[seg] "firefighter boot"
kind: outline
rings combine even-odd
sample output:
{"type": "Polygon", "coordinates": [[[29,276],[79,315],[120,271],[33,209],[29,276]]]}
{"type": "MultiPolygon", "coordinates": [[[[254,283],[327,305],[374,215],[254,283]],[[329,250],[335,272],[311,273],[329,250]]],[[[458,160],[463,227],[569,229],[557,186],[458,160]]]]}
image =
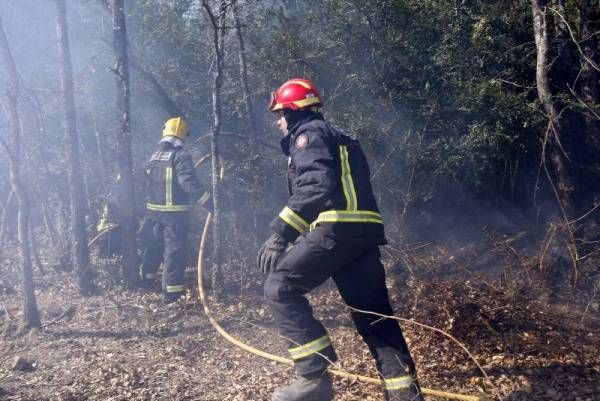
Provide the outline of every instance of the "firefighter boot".
{"type": "Polygon", "coordinates": [[[424,398],[420,389],[420,387],[416,379],[411,379],[407,386],[396,386],[399,388],[393,389],[389,389],[389,388],[385,390],[385,401],[424,401],[424,398]]]}
{"type": "Polygon", "coordinates": [[[164,305],[168,305],[178,301],[182,298],[181,297],[186,293],[182,292],[175,292],[171,293],[163,292],[162,297],[162,302],[164,305]]]}
{"type": "Polygon", "coordinates": [[[327,373],[323,373],[316,377],[310,379],[302,377],[301,376],[289,385],[284,387],[278,388],[273,393],[272,401],[333,401],[333,392],[331,380],[327,373]]]}

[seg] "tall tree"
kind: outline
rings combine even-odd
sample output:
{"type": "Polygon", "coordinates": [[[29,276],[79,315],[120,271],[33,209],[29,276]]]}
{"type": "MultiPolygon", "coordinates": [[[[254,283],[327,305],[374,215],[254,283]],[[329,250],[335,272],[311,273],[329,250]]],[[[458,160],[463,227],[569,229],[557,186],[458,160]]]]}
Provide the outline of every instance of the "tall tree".
{"type": "Polygon", "coordinates": [[[573,216],[573,207],[572,194],[574,190],[569,173],[565,154],[561,144],[561,130],[560,117],[552,98],[552,94],[549,83],[548,72],[549,66],[548,61],[550,48],[549,43],[549,34],[547,14],[548,10],[548,0],[531,0],[535,41],[537,50],[536,78],[538,97],[548,118],[548,126],[544,143],[544,154],[547,148],[555,179],[557,196],[563,210],[565,221],[573,216]]]}
{"type": "Polygon", "coordinates": [[[60,68],[62,97],[62,104],[64,115],[65,142],[67,150],[68,173],[71,204],[70,234],[72,243],[71,250],[72,261],[77,278],[79,292],[83,295],[91,294],[93,286],[85,221],[85,212],[86,206],[83,182],[83,171],[79,151],[80,143],[77,130],[73,83],[72,65],[69,40],[65,0],[55,0],[57,15],[57,26],[58,48],[60,68]]]}
{"type": "Polygon", "coordinates": [[[21,136],[19,120],[18,102],[20,89],[19,77],[1,19],[0,20],[0,50],[9,78],[9,87],[6,95],[9,117],[9,133],[12,143],[12,148],[4,139],[0,140],[8,155],[10,166],[10,181],[17,200],[18,210],[18,236],[19,246],[22,262],[22,276],[24,308],[23,318],[26,328],[40,328],[41,324],[35,294],[32,269],[29,232],[29,200],[21,179],[20,170],[21,136]]]}
{"type": "MultiPolygon", "coordinates": [[[[7,197],[7,198],[2,207],[2,212],[0,215],[0,258],[2,258],[4,246],[5,233],[7,217],[9,213],[14,196],[14,190],[11,190],[7,197]]],[[[10,186],[10,181],[9,184],[10,186]]]]}
{"type": "Polygon", "coordinates": [[[134,185],[131,151],[130,106],[130,87],[128,53],[124,0],[111,0],[110,5],[112,13],[113,37],[113,48],[115,56],[114,71],[116,78],[119,108],[121,113],[120,131],[117,137],[117,146],[118,168],[121,179],[119,183],[121,196],[122,214],[121,224],[123,243],[123,275],[126,282],[130,285],[134,285],[138,280],[136,241],[134,185]]]}
{"type": "Polygon", "coordinates": [[[213,221],[213,253],[212,286],[213,290],[217,291],[221,286],[217,285],[221,277],[222,248],[221,223],[221,215],[220,162],[220,156],[218,144],[218,140],[221,129],[221,90],[223,82],[225,22],[228,4],[225,0],[219,0],[218,14],[215,13],[207,0],[203,0],[202,4],[205,9],[211,24],[212,28],[213,45],[216,68],[214,70],[214,76],[212,88],[213,121],[211,143],[211,165],[212,179],[214,220],[213,221]]]}
{"type": "Polygon", "coordinates": [[[249,128],[251,141],[256,139],[257,135],[256,128],[256,120],[250,96],[247,68],[246,51],[240,18],[240,6],[238,2],[233,2],[233,13],[235,30],[239,51],[239,58],[240,80],[242,91],[242,96],[247,119],[249,124],[249,128]]]}

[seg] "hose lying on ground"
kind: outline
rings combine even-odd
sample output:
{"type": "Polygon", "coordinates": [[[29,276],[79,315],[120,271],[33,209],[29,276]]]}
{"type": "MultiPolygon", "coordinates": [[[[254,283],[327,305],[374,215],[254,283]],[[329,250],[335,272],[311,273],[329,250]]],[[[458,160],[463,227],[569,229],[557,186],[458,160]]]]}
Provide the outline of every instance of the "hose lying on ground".
{"type": "MultiPolygon", "coordinates": [[[[246,344],[235,338],[225,331],[222,327],[213,317],[208,307],[203,287],[202,271],[203,263],[203,258],[206,239],[212,216],[211,213],[208,213],[205,223],[201,238],[197,265],[198,287],[199,297],[205,313],[209,321],[216,331],[227,340],[238,347],[248,352],[267,359],[289,365],[293,365],[293,360],[268,353],[255,348],[246,344]]],[[[474,401],[484,401],[479,397],[435,390],[425,388],[421,388],[423,394],[429,395],[435,397],[453,400],[474,401]]],[[[382,384],[381,379],[353,374],[338,370],[330,369],[330,372],[336,376],[353,380],[376,384],[382,384]]]]}

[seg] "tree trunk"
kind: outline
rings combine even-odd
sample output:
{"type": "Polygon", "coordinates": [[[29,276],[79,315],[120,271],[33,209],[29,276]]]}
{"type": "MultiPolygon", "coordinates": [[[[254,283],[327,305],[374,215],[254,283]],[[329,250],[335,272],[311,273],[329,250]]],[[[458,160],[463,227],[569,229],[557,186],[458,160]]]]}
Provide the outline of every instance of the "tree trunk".
{"type": "MultiPolygon", "coordinates": [[[[180,116],[189,121],[186,114],[179,107],[175,102],[168,94],[151,70],[145,67],[143,62],[139,58],[135,56],[135,50],[132,46],[129,50],[129,63],[132,69],[137,71],[144,80],[150,84],[155,91],[163,105],[169,117],[180,116]]],[[[100,2],[106,9],[110,11],[111,7],[108,3],[108,0],[100,0],[100,2]]]]}
{"type": "Polygon", "coordinates": [[[55,0],[57,15],[57,28],[58,46],[61,80],[62,102],[64,117],[65,140],[67,151],[67,157],[70,199],[71,203],[70,235],[73,266],[76,274],[79,291],[81,295],[90,295],[93,289],[93,285],[87,241],[85,218],[86,203],[84,194],[83,171],[79,151],[80,143],[76,125],[76,115],[74,97],[72,68],[65,3],[65,0],[55,0]]]}
{"type": "Polygon", "coordinates": [[[242,95],[249,125],[249,132],[250,144],[257,138],[256,125],[256,121],[252,103],[250,98],[249,91],[247,71],[246,54],[245,46],[239,14],[239,7],[234,4],[233,11],[235,30],[239,48],[239,56],[240,78],[242,90],[242,95]]]}
{"type": "Polygon", "coordinates": [[[14,190],[11,190],[3,207],[2,213],[0,217],[0,258],[2,257],[4,246],[5,233],[6,225],[6,220],[14,195],[14,190]]]}
{"type": "Polygon", "coordinates": [[[218,143],[218,139],[221,127],[221,102],[220,95],[223,77],[224,51],[224,30],[225,14],[227,5],[224,0],[220,0],[219,15],[215,16],[207,0],[203,0],[203,4],[212,25],[213,31],[213,44],[216,68],[215,67],[212,89],[213,123],[213,128],[211,140],[211,162],[212,184],[213,193],[212,195],[214,212],[213,229],[213,249],[212,288],[218,295],[222,287],[222,275],[221,269],[222,257],[221,213],[220,168],[220,159],[218,143]]]}
{"type": "Polygon", "coordinates": [[[33,225],[30,220],[29,225],[29,234],[31,247],[31,251],[34,263],[37,268],[40,275],[45,275],[45,271],[38,251],[38,248],[36,239],[33,225]]]}
{"type": "Polygon", "coordinates": [[[113,47],[116,59],[114,69],[116,79],[119,107],[121,111],[121,123],[117,143],[117,152],[119,173],[121,177],[120,188],[122,207],[122,219],[120,223],[122,231],[123,249],[123,276],[128,285],[135,285],[139,278],[137,262],[136,241],[135,201],[133,188],[134,184],[132,169],[130,117],[130,93],[129,70],[127,51],[127,43],[126,24],[124,8],[124,0],[111,0],[111,5],[113,28],[113,47]]]}
{"type": "Polygon", "coordinates": [[[19,78],[1,20],[0,18],[0,51],[10,80],[7,97],[8,101],[9,123],[9,132],[13,142],[12,150],[6,142],[1,141],[7,153],[10,165],[10,181],[17,200],[18,210],[18,235],[19,247],[22,260],[22,273],[24,309],[23,319],[26,328],[40,328],[41,324],[35,296],[30,249],[30,245],[28,228],[29,224],[29,203],[27,195],[21,181],[19,168],[20,158],[20,134],[18,109],[19,87],[19,78]]]}
{"type": "Polygon", "coordinates": [[[572,199],[573,187],[567,167],[567,160],[561,145],[561,129],[559,115],[553,102],[548,77],[548,67],[549,37],[547,22],[547,0],[532,0],[532,6],[534,33],[537,51],[536,79],[538,96],[541,103],[549,120],[548,129],[546,135],[544,154],[548,150],[554,176],[557,195],[566,221],[573,216],[573,204],[572,199]]]}

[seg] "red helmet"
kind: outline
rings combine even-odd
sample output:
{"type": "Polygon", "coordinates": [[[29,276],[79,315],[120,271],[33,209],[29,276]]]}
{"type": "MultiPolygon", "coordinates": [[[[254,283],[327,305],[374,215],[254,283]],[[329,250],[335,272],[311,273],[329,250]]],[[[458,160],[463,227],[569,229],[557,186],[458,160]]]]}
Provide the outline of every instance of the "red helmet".
{"type": "Polygon", "coordinates": [[[288,108],[293,110],[297,110],[309,107],[317,107],[322,105],[319,91],[313,83],[306,79],[297,78],[289,80],[280,86],[279,89],[271,94],[271,101],[268,109],[272,112],[282,110],[288,108]]]}

